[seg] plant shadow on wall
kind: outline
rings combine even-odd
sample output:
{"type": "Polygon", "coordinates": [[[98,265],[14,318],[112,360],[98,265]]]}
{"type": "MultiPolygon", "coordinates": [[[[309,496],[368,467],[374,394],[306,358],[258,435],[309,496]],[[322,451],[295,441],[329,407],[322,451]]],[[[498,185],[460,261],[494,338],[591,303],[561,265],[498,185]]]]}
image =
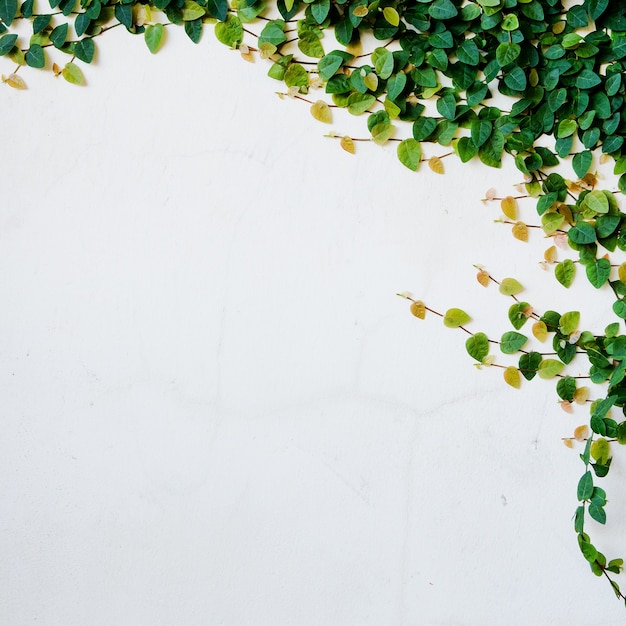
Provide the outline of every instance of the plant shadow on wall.
{"type": "Polygon", "coordinates": [[[0,55],[13,70],[1,79],[11,88],[26,89],[25,67],[47,69],[75,85],[85,84],[84,67],[95,59],[97,41],[110,29],[121,28],[143,37],[151,54],[159,51],[168,29],[181,25],[193,43],[200,40],[205,24],[213,24],[216,38],[251,61],[259,57],[269,62],[269,76],[285,84],[283,95],[307,102],[315,119],[330,124],[337,108],[368,118],[363,137],[333,135],[350,154],[359,141],[396,145],[399,162],[415,172],[425,160],[435,172],[444,173],[444,157],[455,155],[464,162],[477,158],[488,167],[499,167],[504,154],[511,155],[525,180],[517,194],[499,198],[490,190],[484,200],[498,202],[515,238],[527,242],[531,230],[541,230],[550,241],[544,261],[564,288],[569,288],[578,272],[601,292],[612,291],[614,301],[603,332],[581,330],[579,311],[538,311],[522,298],[522,284],[513,278],[498,279],[479,267],[478,280],[484,286],[494,283],[511,302],[508,315],[512,329],[497,337],[468,329],[470,317],[462,308],[440,312],[409,296],[415,317],[440,316],[445,326],[457,328],[466,336],[466,350],[479,367],[501,368],[506,382],[516,389],[534,378],[553,379],[562,408],[569,412],[577,404],[588,407],[590,416],[564,443],[579,446],[583,472],[578,482],[574,527],[582,554],[595,575],[607,578],[619,600],[626,600],[615,578],[623,569],[622,558],[608,558],[590,541],[589,528],[607,522],[607,493],[597,484],[610,470],[615,444],[626,444],[626,334],[622,333],[626,312],[626,263],[619,257],[626,249],[626,215],[619,206],[626,189],[626,120],[624,70],[626,66],[626,4],[601,0],[563,3],[559,0],[291,0],[232,0],[49,0],[49,7],[39,0],[0,0],[0,55]],[[528,224],[519,219],[517,203],[522,197],[535,199],[538,223],[528,224]],[[597,169],[604,164],[618,176],[615,189],[598,189],[597,169]],[[439,146],[428,158],[422,152],[423,145],[439,146]],[[562,175],[566,160],[576,176],[562,175]]]}

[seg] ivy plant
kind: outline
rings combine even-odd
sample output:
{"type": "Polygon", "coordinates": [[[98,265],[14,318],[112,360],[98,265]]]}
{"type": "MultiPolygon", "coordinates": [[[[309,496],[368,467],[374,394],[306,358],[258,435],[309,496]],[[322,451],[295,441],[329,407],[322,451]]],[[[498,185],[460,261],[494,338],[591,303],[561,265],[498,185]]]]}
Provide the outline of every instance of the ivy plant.
{"type": "Polygon", "coordinates": [[[565,443],[582,442],[583,473],[578,483],[574,527],[581,551],[595,575],[607,577],[619,599],[626,600],[615,579],[624,565],[620,558],[608,559],[591,542],[588,525],[606,522],[607,493],[596,483],[610,471],[614,446],[626,443],[626,397],[626,268],[626,213],[620,209],[620,195],[626,192],[626,83],[626,4],[601,0],[329,0],[0,0],[0,55],[10,70],[1,80],[12,88],[25,89],[24,68],[47,69],[74,85],[85,85],[85,69],[96,57],[97,47],[107,32],[116,27],[143,38],[150,54],[161,50],[167,30],[179,26],[195,44],[210,24],[218,40],[250,61],[264,58],[269,76],[283,84],[283,94],[308,103],[312,116],[329,125],[338,108],[366,118],[362,138],[331,133],[350,154],[358,141],[396,145],[398,160],[414,172],[426,161],[435,172],[443,173],[443,158],[455,154],[463,163],[476,158],[488,167],[499,167],[508,154],[525,178],[524,196],[535,199],[539,224],[528,224],[518,218],[518,197],[487,194],[486,200],[497,201],[515,237],[526,242],[532,229],[541,229],[551,242],[543,257],[560,285],[568,289],[582,272],[595,288],[613,291],[611,319],[602,333],[580,330],[580,312],[539,311],[520,298],[524,287],[512,277],[497,281],[482,268],[477,275],[482,285],[495,284],[512,302],[507,314],[512,328],[497,339],[467,328],[471,317],[460,308],[440,313],[413,299],[410,310],[420,319],[430,312],[467,335],[466,350],[478,365],[502,368],[506,382],[516,389],[534,378],[555,379],[557,397],[567,411],[577,403],[589,406],[589,424],[580,427],[565,443]],[[618,179],[617,189],[598,189],[593,165],[610,160],[618,179]],[[567,374],[571,362],[585,358],[589,365],[584,377],[567,374]],[[562,173],[563,160],[571,163],[577,180],[571,182],[562,173]],[[426,146],[442,147],[426,159],[426,146]]]}

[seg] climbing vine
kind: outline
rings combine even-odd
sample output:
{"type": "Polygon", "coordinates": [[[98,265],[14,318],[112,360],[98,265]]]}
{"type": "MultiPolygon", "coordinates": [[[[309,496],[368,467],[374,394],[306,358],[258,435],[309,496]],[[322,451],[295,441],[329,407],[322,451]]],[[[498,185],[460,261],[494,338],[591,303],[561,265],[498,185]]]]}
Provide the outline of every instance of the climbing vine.
{"type": "Polygon", "coordinates": [[[584,273],[594,288],[613,291],[614,301],[604,332],[581,331],[579,311],[540,311],[520,297],[524,287],[515,278],[498,279],[480,267],[477,280],[484,286],[494,285],[513,302],[507,312],[512,328],[497,339],[469,328],[470,315],[458,308],[439,313],[410,296],[412,313],[420,319],[432,314],[466,334],[466,350],[478,366],[501,368],[506,382],[516,389],[535,378],[554,379],[560,405],[569,412],[576,403],[589,407],[589,422],[564,439],[567,445],[581,444],[582,475],[578,483],[574,527],[581,551],[595,575],[607,577],[618,598],[626,600],[615,578],[624,565],[621,558],[608,559],[595,547],[588,532],[592,524],[607,522],[607,495],[597,482],[610,471],[614,445],[626,444],[626,338],[622,331],[626,313],[626,213],[620,209],[621,196],[626,192],[626,120],[624,71],[626,67],[626,4],[602,0],[277,0],[44,0],[0,0],[0,56],[8,69],[1,81],[14,88],[25,89],[28,78],[23,68],[48,69],[71,84],[81,85],[107,31],[118,27],[143,38],[150,53],[158,53],[169,29],[181,26],[191,41],[198,43],[207,24],[212,24],[216,39],[239,52],[247,60],[265,59],[270,77],[283,83],[282,94],[307,102],[313,117],[329,125],[338,109],[366,117],[362,138],[333,133],[345,151],[352,153],[358,141],[395,145],[399,162],[415,172],[425,160],[435,172],[443,173],[443,158],[455,155],[463,162],[477,159],[487,166],[500,167],[504,155],[510,155],[524,180],[521,193],[499,198],[490,189],[485,200],[498,203],[515,238],[526,242],[532,229],[541,230],[550,242],[542,262],[554,268],[555,279],[565,288],[571,287],[576,273],[584,273]],[[618,181],[615,189],[598,189],[595,167],[611,161],[618,181]],[[517,204],[523,197],[535,199],[538,224],[527,224],[519,218],[517,204]],[[586,359],[585,374],[568,373],[572,363],[586,359]],[[565,159],[572,165],[573,181],[562,174],[565,159]],[[424,146],[442,147],[426,159],[424,146]]]}

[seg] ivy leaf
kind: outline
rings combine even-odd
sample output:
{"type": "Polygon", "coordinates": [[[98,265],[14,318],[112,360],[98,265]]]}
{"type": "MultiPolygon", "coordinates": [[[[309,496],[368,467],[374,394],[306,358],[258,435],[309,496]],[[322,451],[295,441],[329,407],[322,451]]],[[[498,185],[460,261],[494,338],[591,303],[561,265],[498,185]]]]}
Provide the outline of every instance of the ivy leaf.
{"type": "Polygon", "coordinates": [[[93,59],[95,52],[95,45],[92,38],[88,37],[76,42],[73,51],[76,57],[82,61],[89,64],[93,59]]]}
{"type": "Polygon", "coordinates": [[[545,379],[549,379],[559,375],[565,365],[562,362],[555,359],[544,359],[540,364],[538,368],[538,374],[540,378],[545,379]]]}
{"type": "Polygon", "coordinates": [[[593,491],[593,476],[590,470],[587,470],[580,479],[578,484],[577,491],[577,497],[579,501],[585,501],[591,498],[593,491]]]}
{"type": "Polygon", "coordinates": [[[496,59],[501,68],[514,62],[519,56],[521,52],[521,47],[515,43],[505,43],[498,44],[496,51],[496,59]]]}
{"type": "Polygon", "coordinates": [[[533,324],[532,328],[532,332],[536,339],[543,342],[547,339],[548,333],[547,327],[544,321],[539,320],[533,324]]]}
{"type": "Polygon", "coordinates": [[[512,229],[512,233],[515,238],[521,241],[526,242],[528,241],[529,231],[528,227],[524,222],[518,221],[513,225],[512,229]]]}
{"type": "Polygon", "coordinates": [[[511,330],[503,334],[500,343],[500,349],[505,354],[512,354],[520,350],[529,339],[524,335],[511,330]]]}
{"type": "Polygon", "coordinates": [[[611,265],[609,260],[605,258],[600,258],[592,262],[587,264],[585,268],[589,282],[596,288],[600,288],[606,283],[609,278],[611,270],[611,265]]]}
{"type": "Polygon", "coordinates": [[[392,7],[388,6],[383,9],[383,16],[386,21],[394,27],[398,27],[400,23],[400,17],[396,9],[392,7]]]}
{"type": "Polygon", "coordinates": [[[557,393],[562,400],[571,402],[574,401],[574,397],[577,389],[576,384],[576,380],[570,376],[566,376],[558,381],[556,387],[557,393]]]}
{"type": "Polygon", "coordinates": [[[542,361],[542,354],[532,351],[521,355],[519,361],[519,370],[526,380],[531,380],[536,376],[539,366],[542,361]]]}
{"type": "Polygon", "coordinates": [[[503,375],[505,382],[509,385],[518,390],[521,386],[521,378],[519,370],[513,366],[509,366],[504,370],[503,375]]]}
{"type": "Polygon", "coordinates": [[[17,12],[18,6],[17,0],[0,0],[0,18],[6,27],[10,27],[17,12]]]}
{"type": "Polygon", "coordinates": [[[470,356],[479,362],[482,362],[489,352],[489,341],[487,336],[483,333],[479,332],[467,339],[466,344],[466,350],[470,356]]]}
{"type": "Polygon", "coordinates": [[[511,196],[507,196],[501,200],[501,210],[505,216],[512,220],[517,220],[517,201],[511,196]]]}
{"type": "Polygon", "coordinates": [[[43,68],[45,65],[45,56],[43,48],[39,45],[35,44],[32,44],[25,54],[25,58],[26,62],[30,67],[37,68],[43,68]]]}
{"type": "Polygon", "coordinates": [[[154,55],[158,50],[161,44],[164,32],[164,28],[162,24],[158,23],[159,24],[149,25],[147,26],[144,32],[144,36],[145,42],[149,50],[154,55]]]}
{"type": "Polygon", "coordinates": [[[444,314],[443,322],[446,327],[453,328],[461,327],[467,323],[471,320],[470,316],[464,311],[458,308],[451,308],[444,314]]]}
{"type": "Polygon", "coordinates": [[[387,48],[378,47],[373,52],[371,57],[378,76],[384,80],[388,79],[392,74],[394,66],[394,59],[392,54],[387,48]]]}
{"type": "Polygon", "coordinates": [[[428,12],[435,20],[443,20],[450,19],[458,15],[458,10],[451,0],[435,0],[435,2],[428,7],[428,12]]]}
{"type": "Polygon", "coordinates": [[[523,287],[516,279],[512,278],[506,278],[501,281],[499,288],[499,292],[504,295],[509,296],[513,296],[518,294],[523,291],[523,287]]]}
{"type": "Polygon", "coordinates": [[[592,162],[592,154],[590,150],[587,150],[580,153],[575,154],[572,160],[572,164],[574,171],[578,177],[578,178],[582,179],[588,172],[592,162]]]}
{"type": "Polygon", "coordinates": [[[558,263],[555,267],[555,276],[560,284],[567,288],[569,288],[574,280],[576,267],[574,263],[570,259],[566,259],[562,262],[558,263]]]}
{"type": "Polygon", "coordinates": [[[410,138],[402,141],[398,144],[397,153],[398,158],[404,166],[413,171],[417,171],[420,165],[421,159],[421,147],[419,142],[412,138],[410,138]]]}
{"type": "Polygon", "coordinates": [[[340,141],[340,145],[342,149],[350,154],[355,154],[356,151],[354,142],[351,137],[347,136],[343,136],[340,141]]]}
{"type": "Polygon", "coordinates": [[[324,100],[319,100],[311,105],[310,110],[313,117],[320,122],[328,124],[332,123],[332,114],[331,110],[329,106],[324,100]]]}
{"type": "Polygon", "coordinates": [[[561,316],[559,324],[559,330],[563,335],[568,336],[572,333],[577,330],[580,320],[580,312],[576,311],[572,311],[564,314],[561,316]]]}
{"type": "Polygon", "coordinates": [[[423,302],[418,300],[413,302],[410,307],[410,310],[413,315],[419,319],[425,319],[426,310],[425,306],[423,302]]]}
{"type": "Polygon", "coordinates": [[[69,62],[64,65],[62,72],[62,75],[65,80],[71,84],[78,85],[85,85],[85,80],[83,74],[81,70],[77,65],[72,62],[69,62]]]}

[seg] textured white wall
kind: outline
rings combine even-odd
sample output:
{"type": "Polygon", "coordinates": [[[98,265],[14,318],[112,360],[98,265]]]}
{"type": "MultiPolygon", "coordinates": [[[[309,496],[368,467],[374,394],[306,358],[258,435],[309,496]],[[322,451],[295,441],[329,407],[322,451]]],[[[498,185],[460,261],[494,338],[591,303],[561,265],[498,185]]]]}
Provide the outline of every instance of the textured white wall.
{"type": "MultiPolygon", "coordinates": [[[[3,432],[0,445],[0,623],[8,625],[93,626],[333,626],[623,623],[624,614],[606,582],[593,578],[578,551],[571,521],[581,461],[559,441],[588,416],[561,412],[551,383],[524,384],[524,393],[505,387],[499,371],[476,371],[464,349],[464,335],[445,329],[436,318],[418,322],[394,293],[408,289],[437,309],[461,305],[475,316],[474,329],[503,331],[509,301],[475,283],[473,262],[532,285],[527,297],[541,310],[572,298],[538,267],[544,245],[538,234],[525,246],[492,221],[499,212],[479,202],[489,186],[506,195],[520,178],[511,167],[496,172],[446,161],[447,176],[410,172],[397,163],[393,150],[360,144],[357,157],[344,153],[300,103],[278,100],[263,63],[248,64],[206,36],[199,47],[173,32],[161,53],[151,57],[141,39],[113,32],[101,43],[98,64],[86,70],[89,87],[77,88],[33,70],[24,72],[29,91],[2,90],[2,207],[0,211],[0,370],[3,432]]],[[[626,501],[618,499],[625,463],[619,456],[608,485],[612,531],[595,530],[599,546],[614,556],[623,547],[626,501]]],[[[333,129],[355,128],[354,121],[336,116],[333,129]]]]}

